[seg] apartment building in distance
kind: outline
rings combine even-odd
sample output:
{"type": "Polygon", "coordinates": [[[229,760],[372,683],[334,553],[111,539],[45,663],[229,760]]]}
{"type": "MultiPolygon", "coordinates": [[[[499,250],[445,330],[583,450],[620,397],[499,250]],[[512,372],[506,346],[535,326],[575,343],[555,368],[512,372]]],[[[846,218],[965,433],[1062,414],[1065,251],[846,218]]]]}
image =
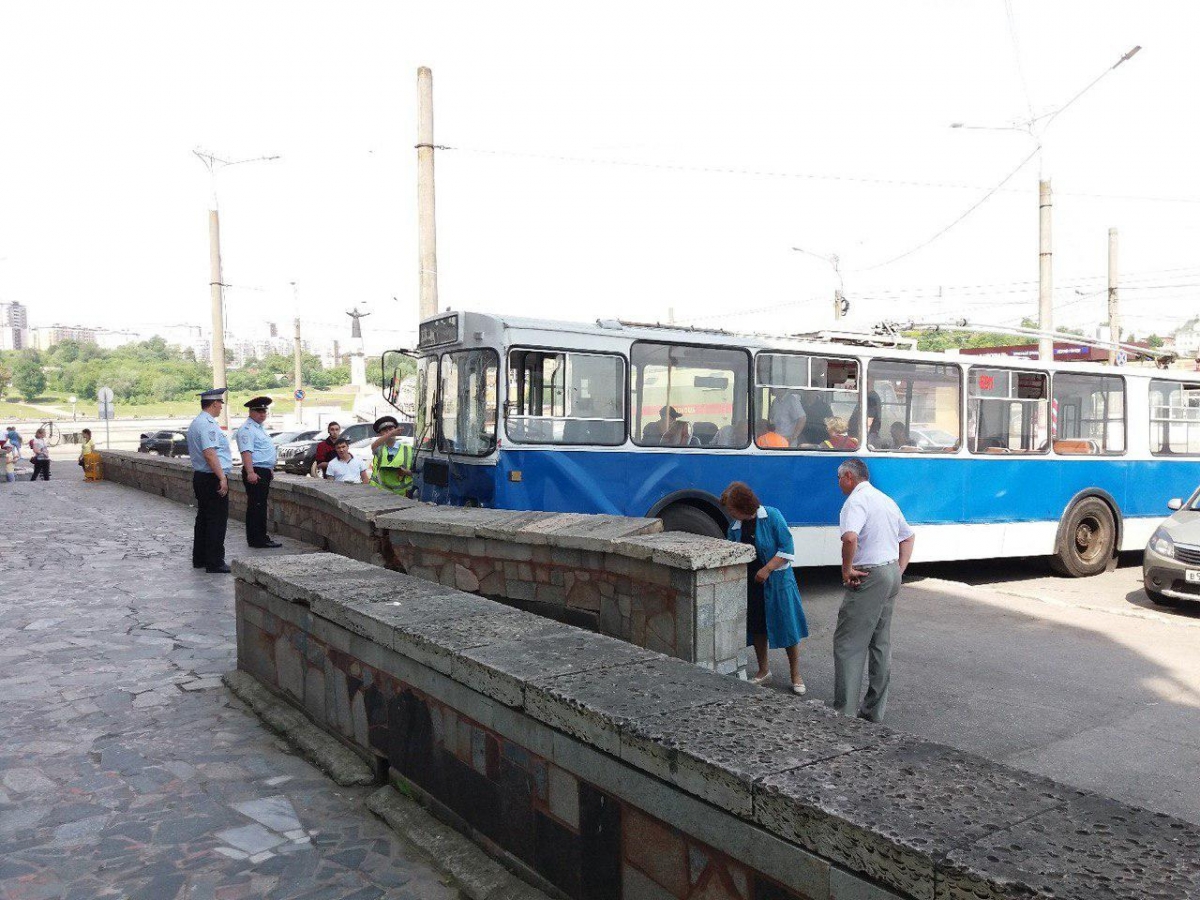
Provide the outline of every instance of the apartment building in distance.
{"type": "Polygon", "coordinates": [[[19,350],[26,349],[31,346],[31,338],[28,326],[28,315],[26,307],[18,302],[0,302],[0,350],[19,350]]]}

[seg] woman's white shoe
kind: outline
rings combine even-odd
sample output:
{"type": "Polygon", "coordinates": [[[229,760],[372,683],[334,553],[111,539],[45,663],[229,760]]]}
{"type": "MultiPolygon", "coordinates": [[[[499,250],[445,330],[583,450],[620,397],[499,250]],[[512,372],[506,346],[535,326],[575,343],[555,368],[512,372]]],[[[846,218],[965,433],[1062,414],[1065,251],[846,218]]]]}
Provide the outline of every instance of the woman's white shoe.
{"type": "Polygon", "coordinates": [[[799,683],[792,683],[792,691],[798,695],[803,695],[807,693],[807,688],[804,682],[800,681],[799,683]]]}
{"type": "Polygon", "coordinates": [[[767,673],[753,677],[748,679],[750,683],[760,685],[769,681],[771,677],[771,673],[768,671],[767,673]]]}

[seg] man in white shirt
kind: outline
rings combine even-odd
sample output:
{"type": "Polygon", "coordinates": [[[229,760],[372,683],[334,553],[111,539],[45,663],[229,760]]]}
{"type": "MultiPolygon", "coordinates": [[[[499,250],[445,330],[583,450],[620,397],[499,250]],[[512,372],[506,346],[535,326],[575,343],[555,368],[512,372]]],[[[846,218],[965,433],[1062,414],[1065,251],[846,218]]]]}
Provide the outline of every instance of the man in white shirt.
{"type": "Polygon", "coordinates": [[[886,708],[891,663],[890,626],[894,606],[913,548],[916,536],[893,500],[870,484],[868,467],[860,458],[850,457],[838,467],[838,485],[847,497],[839,516],[842,547],[842,577],[846,590],[839,612],[834,639],[835,678],[834,707],[845,716],[855,715],[873,722],[881,722],[886,708]],[[863,672],[869,658],[868,691],[859,706],[863,672]]]}
{"type": "Polygon", "coordinates": [[[335,444],[336,458],[329,462],[326,469],[326,477],[342,483],[356,483],[367,484],[369,476],[369,466],[362,460],[352,455],[349,449],[349,441],[345,438],[339,438],[335,444]]]}

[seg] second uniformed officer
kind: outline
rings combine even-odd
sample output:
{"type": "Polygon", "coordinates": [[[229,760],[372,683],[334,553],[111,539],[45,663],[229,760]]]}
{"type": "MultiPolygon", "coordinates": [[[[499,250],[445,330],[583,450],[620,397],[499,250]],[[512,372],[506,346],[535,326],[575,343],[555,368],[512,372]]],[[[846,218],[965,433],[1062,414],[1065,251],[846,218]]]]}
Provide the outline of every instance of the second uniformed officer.
{"type": "Polygon", "coordinates": [[[187,433],[187,445],[193,471],[193,488],[197,503],[193,548],[193,566],[211,573],[229,573],[230,569],[225,560],[224,545],[229,506],[228,495],[228,476],[232,467],[232,457],[228,440],[215,417],[221,413],[224,403],[225,388],[214,388],[201,394],[201,411],[190,424],[187,433]]]}
{"type": "Polygon", "coordinates": [[[247,501],[246,518],[246,535],[248,546],[258,548],[279,548],[282,544],[270,538],[267,531],[267,503],[276,457],[276,447],[262,426],[272,402],[271,397],[261,396],[252,399],[245,404],[249,411],[248,417],[235,434],[242,461],[242,479],[244,483],[247,501]]]}

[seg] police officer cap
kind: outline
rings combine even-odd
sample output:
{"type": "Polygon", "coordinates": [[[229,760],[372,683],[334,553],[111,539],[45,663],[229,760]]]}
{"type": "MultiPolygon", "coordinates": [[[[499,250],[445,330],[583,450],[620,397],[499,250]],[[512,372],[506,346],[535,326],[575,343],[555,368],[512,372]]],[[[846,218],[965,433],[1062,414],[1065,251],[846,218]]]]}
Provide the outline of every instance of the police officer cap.
{"type": "Polygon", "coordinates": [[[266,396],[254,397],[243,405],[251,411],[266,411],[273,401],[270,397],[266,396]]]}
{"type": "Polygon", "coordinates": [[[377,419],[373,424],[373,431],[377,434],[381,433],[386,427],[390,426],[395,427],[399,425],[398,421],[394,416],[386,415],[377,419]]]}
{"type": "Polygon", "coordinates": [[[199,395],[202,401],[224,400],[224,395],[228,389],[224,387],[219,388],[213,388],[200,393],[199,395]]]}

